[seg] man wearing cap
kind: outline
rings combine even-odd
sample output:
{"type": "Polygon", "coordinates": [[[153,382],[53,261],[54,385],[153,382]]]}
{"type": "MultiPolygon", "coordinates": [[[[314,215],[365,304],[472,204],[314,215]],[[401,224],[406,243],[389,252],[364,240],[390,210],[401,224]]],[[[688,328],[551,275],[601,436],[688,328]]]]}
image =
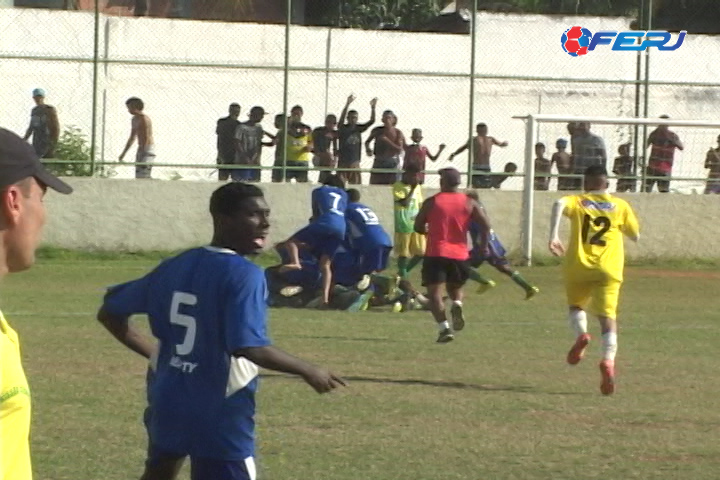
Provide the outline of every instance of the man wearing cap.
{"type": "Polygon", "coordinates": [[[32,145],[37,155],[42,158],[49,158],[53,157],[59,137],[59,123],[56,109],[53,106],[45,104],[45,90],[40,88],[35,88],[32,93],[36,106],[32,109],[30,123],[23,140],[28,140],[32,135],[32,145]]]}
{"type": "MultiPolygon", "coordinates": [[[[648,177],[660,177],[662,178],[648,178],[645,183],[644,192],[651,192],[656,182],[660,193],[665,193],[669,192],[670,177],[674,160],[675,149],[683,150],[684,147],[677,134],[669,130],[669,125],[665,124],[659,126],[651,132],[648,139],[648,143],[651,147],[649,162],[646,171],[648,177]],[[669,177],[666,180],[661,177],[669,177]]],[[[669,115],[662,115],[660,119],[669,119],[669,115]]]]}
{"type": "Polygon", "coordinates": [[[237,128],[240,124],[239,117],[241,110],[241,106],[235,102],[229,105],[229,116],[218,119],[216,128],[217,140],[217,147],[218,181],[225,181],[229,178],[231,169],[222,168],[223,165],[229,165],[234,163],[236,146],[235,141],[235,135],[237,128]]]}
{"type": "MultiPolygon", "coordinates": [[[[43,197],[48,187],[64,194],[72,193],[72,188],[46,171],[32,147],[17,135],[5,129],[0,129],[0,278],[8,274],[27,270],[35,261],[35,252],[45,220],[43,197]]],[[[29,447],[30,409],[30,393],[22,366],[18,337],[0,311],[0,479],[30,480],[32,476],[29,447]]]]}
{"type": "Polygon", "coordinates": [[[454,331],[463,330],[465,323],[462,306],[463,294],[462,288],[469,276],[468,232],[473,221],[479,226],[479,242],[480,251],[486,251],[488,243],[488,233],[491,228],[488,218],[478,202],[458,190],[462,180],[460,174],[455,168],[444,168],[439,171],[441,192],[425,200],[416,218],[414,227],[416,232],[427,234],[427,245],[422,270],[422,283],[428,290],[431,311],[439,327],[438,343],[446,343],[454,339],[454,331]],[[452,328],[447,319],[442,292],[444,286],[453,304],[451,308],[452,328]]]}

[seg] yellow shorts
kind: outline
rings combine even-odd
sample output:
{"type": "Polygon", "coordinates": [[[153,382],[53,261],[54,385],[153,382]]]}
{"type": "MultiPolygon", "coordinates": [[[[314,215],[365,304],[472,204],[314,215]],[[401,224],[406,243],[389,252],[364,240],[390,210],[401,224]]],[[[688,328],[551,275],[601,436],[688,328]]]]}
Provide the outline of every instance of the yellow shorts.
{"type": "Polygon", "coordinates": [[[400,233],[396,232],[394,238],[394,250],[397,257],[405,257],[409,258],[415,256],[425,256],[426,242],[425,236],[417,233],[400,233]]]}
{"type": "Polygon", "coordinates": [[[620,289],[623,282],[609,280],[611,281],[580,281],[567,279],[566,282],[566,293],[569,306],[575,306],[583,309],[594,315],[608,317],[613,319],[617,319],[617,309],[620,289]]]}

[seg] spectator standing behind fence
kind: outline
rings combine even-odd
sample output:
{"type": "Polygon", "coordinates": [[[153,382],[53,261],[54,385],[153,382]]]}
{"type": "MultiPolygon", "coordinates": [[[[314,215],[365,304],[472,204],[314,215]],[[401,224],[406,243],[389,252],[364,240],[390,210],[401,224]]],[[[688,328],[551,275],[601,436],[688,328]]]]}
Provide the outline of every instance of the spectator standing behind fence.
{"type": "Polygon", "coordinates": [[[304,183],[308,181],[308,175],[309,165],[312,158],[313,145],[312,132],[312,128],[302,122],[303,111],[302,107],[298,105],[291,108],[291,117],[287,129],[287,133],[285,142],[287,153],[287,167],[296,167],[298,168],[286,170],[286,182],[294,179],[298,182],[304,183]]]}
{"type": "MultiPolygon", "coordinates": [[[[376,120],[376,110],[377,98],[373,98],[370,102],[371,108],[371,116],[369,121],[362,124],[358,124],[358,120],[359,116],[357,110],[348,110],[349,106],[356,98],[350,94],[342,111],[339,121],[338,136],[338,146],[339,150],[338,167],[343,168],[351,168],[360,169],[360,165],[362,154],[362,133],[366,131],[376,120]]],[[[348,183],[353,184],[361,184],[361,173],[358,171],[342,171],[338,173],[345,178],[348,183]]]]}
{"type": "MultiPolygon", "coordinates": [[[[404,135],[401,130],[396,128],[398,117],[390,110],[383,111],[382,120],[383,125],[374,129],[365,143],[368,156],[374,156],[373,169],[388,169],[397,170],[400,164],[400,156],[404,151],[406,143],[404,135]],[[374,148],[370,149],[370,145],[374,140],[374,148]]],[[[393,172],[378,172],[372,171],[370,177],[370,184],[381,185],[392,185],[397,181],[398,177],[397,173],[393,172]]]]}
{"type": "Polygon", "coordinates": [[[549,190],[550,177],[552,164],[549,159],[545,158],[546,148],[545,144],[540,142],[535,144],[535,171],[536,175],[534,179],[534,186],[535,190],[545,191],[549,190]]]}
{"type": "Polygon", "coordinates": [[[324,127],[319,127],[313,130],[312,135],[314,151],[313,162],[314,166],[321,167],[319,173],[318,182],[322,184],[332,173],[332,168],[337,167],[338,147],[338,142],[337,117],[332,114],[326,116],[324,127]]]}
{"type": "Polygon", "coordinates": [[[704,167],[709,170],[707,184],[706,182],[705,194],[720,194],[720,135],[717,137],[718,147],[714,149],[710,148],[706,156],[704,167]]]}
{"type": "Polygon", "coordinates": [[[431,161],[435,162],[447,146],[444,144],[440,144],[437,154],[432,155],[426,147],[420,143],[423,139],[422,130],[417,128],[412,130],[411,139],[413,143],[405,148],[405,154],[402,167],[403,171],[407,171],[410,167],[419,170],[418,181],[420,185],[424,184],[426,164],[426,159],[430,158],[431,161]]]}
{"type": "Polygon", "coordinates": [[[285,142],[286,138],[287,118],[285,114],[276,114],[274,121],[274,125],[277,130],[275,135],[272,142],[275,147],[274,162],[274,167],[272,171],[272,182],[278,183],[285,181],[284,169],[283,167],[284,163],[285,142]]]}
{"type": "Polygon", "coordinates": [[[123,151],[119,157],[119,161],[123,162],[124,157],[137,137],[138,147],[135,160],[135,177],[138,179],[147,179],[151,178],[152,163],[155,159],[152,123],[149,117],[143,112],[144,108],[144,104],[142,100],[136,97],[131,97],[126,101],[126,105],[130,114],[132,115],[130,136],[123,151]]]}
{"type": "MultiPolygon", "coordinates": [[[[567,140],[561,138],[556,141],[556,147],[557,151],[551,156],[551,168],[554,163],[557,170],[558,174],[563,175],[573,174],[572,159],[570,154],[566,152],[567,144],[568,144],[567,140]]],[[[573,187],[573,179],[569,177],[558,177],[557,187],[558,191],[571,190],[573,187]]]]}
{"type": "Polygon", "coordinates": [[[234,163],[236,150],[235,135],[237,128],[240,123],[238,119],[241,111],[240,105],[236,103],[232,103],[229,107],[229,116],[218,119],[216,128],[217,140],[217,149],[218,181],[226,181],[229,177],[232,169],[222,168],[223,165],[229,165],[234,163]]]}
{"type": "Polygon", "coordinates": [[[453,162],[453,158],[472,146],[474,155],[473,162],[471,183],[474,188],[483,188],[485,189],[494,187],[492,176],[484,174],[478,174],[474,172],[491,172],[490,159],[493,145],[501,147],[508,147],[508,141],[499,141],[493,137],[488,136],[488,126],[484,123],[478,123],[476,127],[477,136],[470,140],[464,145],[459,148],[449,156],[449,160],[453,162]]]}
{"type": "Polygon", "coordinates": [[[265,113],[264,108],[255,105],[251,110],[248,121],[239,124],[236,129],[235,136],[236,153],[235,158],[235,164],[258,168],[238,169],[231,170],[230,174],[233,181],[259,181],[261,172],[260,167],[261,154],[263,145],[272,145],[272,143],[263,144],[262,140],[265,133],[260,123],[264,117],[265,113]]]}
{"type": "MultiPolygon", "coordinates": [[[[644,192],[651,192],[656,182],[660,193],[665,193],[669,192],[670,179],[672,172],[672,168],[674,160],[675,150],[678,149],[682,151],[684,147],[678,136],[670,130],[668,125],[659,125],[649,136],[648,143],[651,147],[650,157],[646,171],[647,176],[652,177],[667,177],[667,181],[663,178],[655,179],[650,178],[645,180],[644,192]]],[[[662,115],[660,119],[669,119],[669,115],[662,115]]]]}
{"type": "Polygon", "coordinates": [[[26,141],[32,136],[32,145],[37,155],[42,158],[50,158],[54,156],[55,151],[59,138],[60,129],[57,111],[53,106],[45,104],[45,99],[46,91],[40,88],[35,88],[32,93],[36,105],[31,111],[31,118],[29,126],[24,137],[26,141]]]}
{"type": "MultiPolygon", "coordinates": [[[[571,134],[573,163],[574,173],[577,175],[584,175],[585,170],[590,166],[597,165],[607,166],[607,156],[604,141],[600,136],[593,134],[590,130],[591,125],[587,122],[577,122],[571,134]]],[[[573,186],[575,190],[581,190],[583,181],[582,176],[574,179],[573,186]]],[[[572,129],[568,124],[568,130],[572,129]]]]}
{"type": "Polygon", "coordinates": [[[613,166],[613,173],[619,177],[617,181],[616,190],[618,193],[631,192],[636,192],[635,163],[634,158],[630,154],[630,143],[626,143],[618,147],[618,152],[619,156],[615,158],[613,166]]]}

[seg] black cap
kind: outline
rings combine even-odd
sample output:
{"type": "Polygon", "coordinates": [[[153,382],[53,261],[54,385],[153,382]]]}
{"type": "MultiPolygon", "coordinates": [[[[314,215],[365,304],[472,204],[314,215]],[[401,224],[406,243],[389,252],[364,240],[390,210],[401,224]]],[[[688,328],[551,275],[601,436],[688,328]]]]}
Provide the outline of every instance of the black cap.
{"type": "Polygon", "coordinates": [[[449,186],[453,187],[458,186],[462,183],[461,176],[460,172],[456,169],[451,167],[445,167],[447,168],[440,169],[438,173],[440,174],[441,180],[444,179],[449,186]]]}
{"type": "Polygon", "coordinates": [[[43,184],[62,194],[70,194],[74,190],[70,186],[46,170],[32,147],[18,135],[6,129],[0,128],[0,189],[9,186],[29,177],[33,177],[43,184]]]}

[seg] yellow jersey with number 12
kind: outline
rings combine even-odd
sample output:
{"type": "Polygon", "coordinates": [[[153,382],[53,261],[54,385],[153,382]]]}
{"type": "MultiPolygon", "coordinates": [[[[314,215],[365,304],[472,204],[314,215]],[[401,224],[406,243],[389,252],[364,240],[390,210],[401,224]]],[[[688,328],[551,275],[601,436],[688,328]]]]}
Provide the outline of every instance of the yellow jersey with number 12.
{"type": "Polygon", "coordinates": [[[32,476],[29,447],[30,411],[30,393],[24,372],[22,367],[18,337],[0,312],[0,480],[31,480],[32,476]]]}
{"type": "Polygon", "coordinates": [[[588,193],[563,197],[564,215],[569,218],[571,225],[571,234],[565,257],[565,273],[570,276],[603,278],[615,281],[622,281],[624,266],[624,234],[633,237],[639,236],[639,225],[634,212],[626,201],[606,193],[592,192],[588,193]]]}

